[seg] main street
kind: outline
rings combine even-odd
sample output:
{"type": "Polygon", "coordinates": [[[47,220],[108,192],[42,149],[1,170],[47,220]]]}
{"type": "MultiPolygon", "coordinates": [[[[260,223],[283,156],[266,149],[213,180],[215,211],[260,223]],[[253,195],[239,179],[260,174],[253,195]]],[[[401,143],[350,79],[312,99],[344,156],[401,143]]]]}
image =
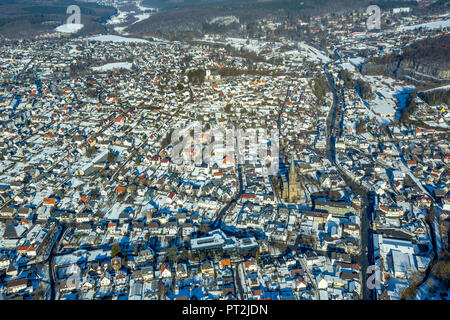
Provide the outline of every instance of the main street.
{"type": "Polygon", "coordinates": [[[50,253],[48,259],[48,268],[50,287],[50,300],[55,300],[56,295],[55,286],[55,276],[54,263],[53,258],[58,249],[59,243],[64,233],[65,227],[63,226],[59,226],[58,231],[53,242],[53,246],[50,249],[50,253]]]}
{"type": "Polygon", "coordinates": [[[361,274],[361,291],[363,300],[371,300],[376,299],[376,294],[375,290],[369,290],[367,286],[367,267],[374,264],[373,243],[373,232],[371,228],[375,201],[375,195],[373,191],[367,190],[361,185],[352,179],[352,177],[342,170],[336,162],[335,145],[336,136],[334,136],[337,114],[342,101],[341,93],[338,93],[338,90],[334,80],[331,74],[327,73],[327,78],[331,87],[333,95],[333,103],[327,123],[328,127],[327,134],[327,156],[328,158],[341,174],[346,182],[356,194],[360,195],[362,204],[361,211],[361,223],[360,244],[361,248],[358,261],[360,266],[361,274]]]}

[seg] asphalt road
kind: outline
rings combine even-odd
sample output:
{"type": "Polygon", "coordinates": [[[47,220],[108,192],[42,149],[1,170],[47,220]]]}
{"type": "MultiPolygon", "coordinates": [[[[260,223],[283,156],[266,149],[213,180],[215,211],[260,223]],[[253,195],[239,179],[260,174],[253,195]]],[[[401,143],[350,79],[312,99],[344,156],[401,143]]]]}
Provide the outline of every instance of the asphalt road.
{"type": "Polygon", "coordinates": [[[64,233],[64,226],[60,226],[59,235],[58,233],[57,238],[53,245],[53,249],[52,247],[48,259],[49,274],[50,288],[51,292],[50,293],[50,300],[55,300],[56,293],[55,288],[54,269],[53,260],[54,254],[57,250],[60,241],[62,236],[64,233]]]}
{"type": "Polygon", "coordinates": [[[342,171],[336,163],[335,146],[335,137],[333,134],[333,128],[335,127],[336,121],[337,108],[341,102],[334,80],[330,74],[326,74],[332,90],[333,96],[333,104],[328,121],[328,130],[327,134],[328,138],[327,145],[327,156],[331,162],[338,170],[344,178],[347,184],[351,187],[352,191],[361,196],[362,203],[361,218],[361,231],[360,235],[361,241],[361,251],[358,260],[361,270],[361,282],[362,300],[372,300],[376,299],[376,294],[375,290],[370,290],[367,286],[367,280],[368,276],[366,271],[369,265],[374,265],[373,244],[373,232],[371,228],[372,224],[372,219],[375,199],[375,195],[372,191],[363,189],[365,188],[354,181],[342,171]]]}

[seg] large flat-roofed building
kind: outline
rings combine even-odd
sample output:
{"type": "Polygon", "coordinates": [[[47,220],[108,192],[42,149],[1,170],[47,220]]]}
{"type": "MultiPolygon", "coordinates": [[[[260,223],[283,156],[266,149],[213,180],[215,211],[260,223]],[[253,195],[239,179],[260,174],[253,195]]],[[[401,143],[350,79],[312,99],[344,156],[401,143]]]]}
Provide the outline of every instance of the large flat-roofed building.
{"type": "Polygon", "coordinates": [[[349,203],[338,202],[319,200],[315,200],[314,204],[315,204],[314,210],[323,210],[337,216],[344,216],[348,213],[350,212],[356,214],[357,210],[349,203]]]}
{"type": "Polygon", "coordinates": [[[394,276],[398,278],[407,278],[409,277],[407,276],[416,271],[416,267],[412,255],[398,250],[391,250],[392,262],[393,266],[394,276]]]}
{"type": "Polygon", "coordinates": [[[213,235],[206,237],[194,239],[191,239],[191,246],[192,250],[212,249],[216,248],[221,247],[225,244],[225,241],[221,235],[217,233],[213,234],[213,235]]]}
{"type": "Polygon", "coordinates": [[[212,250],[212,251],[221,249],[226,250],[247,250],[252,249],[258,247],[258,243],[256,241],[254,237],[250,237],[241,239],[234,237],[228,237],[220,230],[215,230],[210,232],[208,236],[206,237],[191,239],[191,248],[193,251],[200,250],[212,250]]]}

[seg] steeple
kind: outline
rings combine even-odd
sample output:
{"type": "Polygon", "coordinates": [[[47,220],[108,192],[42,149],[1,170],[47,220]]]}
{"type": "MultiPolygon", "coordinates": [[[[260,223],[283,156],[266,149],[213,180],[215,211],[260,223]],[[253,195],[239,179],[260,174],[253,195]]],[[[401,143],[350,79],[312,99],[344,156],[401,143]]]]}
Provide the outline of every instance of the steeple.
{"type": "Polygon", "coordinates": [[[289,182],[288,199],[290,203],[296,202],[301,196],[301,190],[297,181],[297,176],[295,168],[294,157],[293,155],[291,158],[290,170],[289,175],[289,182]]]}
{"type": "Polygon", "coordinates": [[[295,184],[296,182],[296,176],[294,160],[293,156],[292,155],[291,159],[289,175],[289,183],[291,184],[295,184]]]}

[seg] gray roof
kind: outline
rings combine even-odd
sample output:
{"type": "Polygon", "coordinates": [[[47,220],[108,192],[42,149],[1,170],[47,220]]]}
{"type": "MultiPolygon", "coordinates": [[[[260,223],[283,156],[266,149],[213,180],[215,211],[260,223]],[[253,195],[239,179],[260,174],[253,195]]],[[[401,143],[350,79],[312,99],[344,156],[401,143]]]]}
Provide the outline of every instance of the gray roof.
{"type": "Polygon", "coordinates": [[[18,238],[18,236],[14,226],[10,224],[6,226],[5,231],[3,237],[9,239],[18,238]]]}

